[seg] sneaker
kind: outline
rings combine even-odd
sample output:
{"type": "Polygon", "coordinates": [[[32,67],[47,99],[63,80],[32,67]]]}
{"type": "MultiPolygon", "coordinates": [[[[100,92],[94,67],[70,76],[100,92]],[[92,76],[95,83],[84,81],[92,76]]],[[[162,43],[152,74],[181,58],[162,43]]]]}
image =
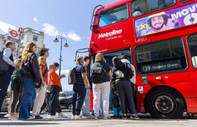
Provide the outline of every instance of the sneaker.
{"type": "Polygon", "coordinates": [[[96,116],[95,115],[94,120],[98,120],[98,117],[96,116]]]}
{"type": "Polygon", "coordinates": [[[83,116],[88,119],[93,119],[95,117],[91,115],[87,115],[89,116],[83,116]]]}
{"type": "Polygon", "coordinates": [[[55,115],[51,115],[50,114],[49,119],[56,119],[56,116],[55,115]]]}
{"type": "Polygon", "coordinates": [[[68,118],[68,117],[61,113],[58,113],[58,118],[68,118]]]}
{"type": "Polygon", "coordinates": [[[122,116],[121,118],[125,120],[127,119],[127,116],[122,116]]]}
{"type": "Polygon", "coordinates": [[[75,116],[75,119],[81,119],[80,115],[76,115],[78,116],[75,116]]]}
{"type": "Polygon", "coordinates": [[[106,120],[109,118],[105,117],[102,119],[106,120]]]}
{"type": "Polygon", "coordinates": [[[131,120],[133,120],[134,119],[132,115],[130,115],[129,118],[131,120]]]}
{"type": "Polygon", "coordinates": [[[75,115],[73,115],[72,114],[71,119],[75,119],[75,115]]]}
{"type": "Polygon", "coordinates": [[[15,120],[19,118],[15,115],[11,115],[10,114],[9,119],[14,120],[15,120]]]}
{"type": "Polygon", "coordinates": [[[35,119],[42,119],[44,118],[39,115],[35,115],[35,119]]]}
{"type": "Polygon", "coordinates": [[[27,120],[32,120],[36,118],[34,116],[30,116],[27,120]]]}
{"type": "Polygon", "coordinates": [[[132,116],[134,120],[139,120],[140,118],[139,119],[138,115],[134,115],[132,116]]]}

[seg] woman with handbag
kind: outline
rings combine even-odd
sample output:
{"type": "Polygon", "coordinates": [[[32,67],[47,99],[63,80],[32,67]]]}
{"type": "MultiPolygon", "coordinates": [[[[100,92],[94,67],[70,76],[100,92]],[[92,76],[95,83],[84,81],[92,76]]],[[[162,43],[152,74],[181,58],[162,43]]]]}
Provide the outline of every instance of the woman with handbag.
{"type": "Polygon", "coordinates": [[[37,86],[40,80],[40,71],[38,62],[37,57],[36,53],[35,55],[36,49],[36,45],[32,42],[28,42],[25,47],[22,54],[22,67],[21,71],[22,75],[22,84],[24,88],[23,95],[21,101],[19,116],[19,120],[25,120],[34,119],[33,115],[30,114],[30,109],[31,109],[36,95],[35,86],[36,84],[37,86]]]}
{"type": "Polygon", "coordinates": [[[95,120],[97,120],[99,115],[100,103],[101,101],[102,103],[103,111],[104,115],[104,119],[107,119],[109,112],[109,105],[110,87],[110,80],[112,76],[111,75],[111,70],[110,66],[106,62],[103,55],[104,54],[98,53],[95,58],[95,62],[92,67],[91,72],[91,74],[93,82],[93,97],[94,95],[93,104],[94,114],[95,120]],[[100,72],[102,74],[97,74],[100,72]]]}

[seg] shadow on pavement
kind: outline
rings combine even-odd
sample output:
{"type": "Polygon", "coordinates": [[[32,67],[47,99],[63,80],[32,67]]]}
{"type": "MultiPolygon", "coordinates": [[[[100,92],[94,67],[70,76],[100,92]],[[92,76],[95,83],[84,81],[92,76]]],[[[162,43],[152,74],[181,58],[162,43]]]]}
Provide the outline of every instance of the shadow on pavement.
{"type": "Polygon", "coordinates": [[[18,125],[16,126],[25,125],[57,125],[60,123],[45,123],[41,122],[43,123],[39,122],[0,122],[0,125],[8,125],[6,126],[13,125],[18,125]]]}

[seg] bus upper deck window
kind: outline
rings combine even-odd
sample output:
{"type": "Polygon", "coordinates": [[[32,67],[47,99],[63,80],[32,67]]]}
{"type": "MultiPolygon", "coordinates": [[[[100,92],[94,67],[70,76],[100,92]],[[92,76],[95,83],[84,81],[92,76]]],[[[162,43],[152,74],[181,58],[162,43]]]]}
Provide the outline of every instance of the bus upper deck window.
{"type": "Polygon", "coordinates": [[[193,1],[191,0],[178,0],[183,3],[184,2],[193,1]]]}
{"type": "Polygon", "coordinates": [[[99,27],[107,26],[108,25],[123,21],[124,20],[128,19],[128,9],[126,4],[124,4],[119,6],[118,6],[108,10],[106,10],[102,12],[101,11],[99,22],[99,27]]]}
{"type": "Polygon", "coordinates": [[[131,11],[133,17],[140,16],[140,15],[156,11],[162,9],[169,7],[175,4],[176,0],[136,0],[132,2],[131,5],[131,9],[132,13],[131,11]],[[139,15],[134,14],[136,13],[136,7],[140,8],[140,9],[142,13],[139,15]]]}

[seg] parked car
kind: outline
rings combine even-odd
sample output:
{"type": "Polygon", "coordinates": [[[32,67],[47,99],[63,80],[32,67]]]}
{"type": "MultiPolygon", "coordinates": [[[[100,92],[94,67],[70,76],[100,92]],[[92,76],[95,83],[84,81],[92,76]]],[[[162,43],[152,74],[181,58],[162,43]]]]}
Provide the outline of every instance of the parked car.
{"type": "MultiPolygon", "coordinates": [[[[59,95],[59,100],[61,109],[68,109],[68,111],[72,111],[72,99],[73,97],[72,96],[73,92],[71,91],[66,91],[64,92],[60,92],[59,95]]],[[[47,100],[45,97],[45,101],[41,109],[42,114],[43,113],[46,112],[48,112],[49,109],[48,108],[46,104],[47,104],[47,100]]]]}
{"type": "Polygon", "coordinates": [[[59,97],[60,107],[63,109],[69,109],[67,110],[72,111],[72,106],[73,108],[72,102],[73,98],[72,93],[68,94],[68,93],[63,92],[59,94],[61,95],[59,97]]]}

